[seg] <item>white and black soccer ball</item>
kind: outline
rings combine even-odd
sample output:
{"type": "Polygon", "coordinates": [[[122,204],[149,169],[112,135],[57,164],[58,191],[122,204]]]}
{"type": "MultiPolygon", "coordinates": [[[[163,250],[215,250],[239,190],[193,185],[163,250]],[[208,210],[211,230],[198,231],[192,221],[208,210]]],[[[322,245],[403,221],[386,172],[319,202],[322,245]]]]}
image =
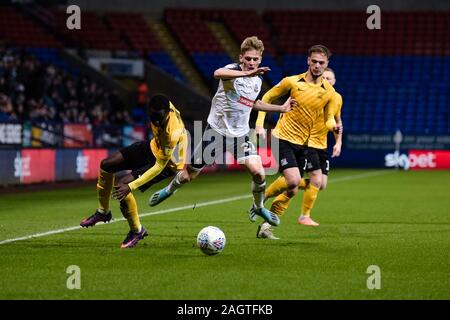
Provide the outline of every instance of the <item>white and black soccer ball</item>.
{"type": "Polygon", "coordinates": [[[226,239],[225,235],[222,230],[214,226],[207,226],[200,231],[197,236],[197,245],[204,254],[209,255],[215,255],[223,251],[226,243],[226,239]]]}

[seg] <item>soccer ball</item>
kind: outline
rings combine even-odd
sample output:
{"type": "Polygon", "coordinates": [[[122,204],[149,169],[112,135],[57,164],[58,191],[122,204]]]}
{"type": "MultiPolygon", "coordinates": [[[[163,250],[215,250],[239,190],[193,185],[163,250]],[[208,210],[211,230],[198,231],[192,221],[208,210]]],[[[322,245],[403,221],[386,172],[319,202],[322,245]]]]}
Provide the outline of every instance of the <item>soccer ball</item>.
{"type": "Polygon", "coordinates": [[[226,243],[226,239],[224,233],[219,228],[212,226],[207,226],[200,231],[197,236],[197,245],[204,254],[209,255],[215,255],[223,251],[226,243]]]}

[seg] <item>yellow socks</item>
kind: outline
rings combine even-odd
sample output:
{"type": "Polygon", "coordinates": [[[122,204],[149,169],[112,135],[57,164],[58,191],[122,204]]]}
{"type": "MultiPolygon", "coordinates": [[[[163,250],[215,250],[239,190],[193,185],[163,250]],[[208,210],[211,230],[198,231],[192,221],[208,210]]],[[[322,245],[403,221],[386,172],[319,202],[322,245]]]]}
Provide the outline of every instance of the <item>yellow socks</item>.
{"type": "Polygon", "coordinates": [[[270,210],[271,211],[279,216],[282,216],[288,207],[292,199],[283,193],[280,193],[273,201],[270,210]]]}
{"type": "Polygon", "coordinates": [[[266,188],[265,195],[265,199],[266,199],[277,196],[284,192],[287,188],[287,184],[285,179],[284,176],[280,176],[266,188]]]}
{"type": "MultiPolygon", "coordinates": [[[[270,210],[279,216],[282,216],[288,207],[292,199],[285,195],[284,193],[287,189],[287,184],[284,176],[279,176],[266,190],[265,195],[265,199],[277,197],[273,200],[272,205],[270,210]]],[[[316,200],[318,193],[320,189],[315,186],[311,184],[309,179],[301,179],[299,186],[299,189],[305,190],[303,195],[302,208],[302,215],[309,216],[312,209],[316,200]]]]}
{"type": "Polygon", "coordinates": [[[303,178],[300,180],[299,189],[304,190],[306,189],[310,182],[310,180],[308,179],[303,179],[303,178]]]}
{"type": "Polygon", "coordinates": [[[309,183],[304,192],[303,197],[301,212],[304,216],[309,216],[312,209],[317,198],[318,192],[319,192],[319,188],[310,183],[309,183]]]}
{"type": "Polygon", "coordinates": [[[98,202],[99,203],[98,210],[102,213],[106,213],[109,209],[109,203],[111,192],[114,182],[114,173],[109,173],[105,171],[100,168],[98,176],[97,190],[98,202]]]}
{"type": "MultiPolygon", "coordinates": [[[[277,196],[287,190],[287,184],[285,179],[284,176],[279,176],[274,182],[267,187],[265,194],[265,199],[266,199],[277,196]]],[[[304,190],[306,189],[310,182],[310,180],[308,179],[301,179],[299,185],[299,189],[304,190]]]]}
{"type": "Polygon", "coordinates": [[[137,205],[135,198],[132,193],[129,193],[125,198],[125,199],[120,202],[120,209],[123,215],[127,220],[130,227],[130,230],[136,233],[140,231],[141,229],[141,225],[138,212],[137,205]]]}

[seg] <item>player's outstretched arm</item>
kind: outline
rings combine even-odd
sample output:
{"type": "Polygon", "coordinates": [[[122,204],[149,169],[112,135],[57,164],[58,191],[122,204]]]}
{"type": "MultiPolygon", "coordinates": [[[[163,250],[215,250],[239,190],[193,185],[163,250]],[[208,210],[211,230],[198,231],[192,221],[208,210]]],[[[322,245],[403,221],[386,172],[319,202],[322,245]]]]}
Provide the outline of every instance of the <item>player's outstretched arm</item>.
{"type": "Polygon", "coordinates": [[[270,67],[261,67],[251,70],[244,71],[240,70],[234,70],[226,68],[220,68],[214,71],[214,78],[217,79],[225,79],[223,80],[244,77],[250,77],[260,75],[262,75],[267,72],[270,71],[270,67]]]}
{"type": "MultiPolygon", "coordinates": [[[[265,93],[261,100],[265,103],[269,104],[276,99],[288,93],[290,89],[289,81],[285,77],[282,81],[265,93]]],[[[258,116],[256,123],[256,133],[262,136],[265,140],[266,136],[266,131],[264,128],[264,120],[266,115],[266,111],[259,111],[258,116]]]]}
{"type": "Polygon", "coordinates": [[[113,198],[120,201],[124,199],[129,193],[155,178],[155,177],[161,173],[166,166],[170,158],[166,160],[160,159],[156,159],[156,163],[149,169],[145,172],[138,178],[127,184],[120,184],[115,186],[115,190],[111,193],[113,198]]]}
{"type": "Polygon", "coordinates": [[[279,105],[271,104],[258,100],[255,102],[254,107],[256,110],[270,112],[278,112],[285,113],[290,111],[293,107],[297,106],[297,102],[296,100],[289,97],[285,102],[283,105],[279,105]]]}

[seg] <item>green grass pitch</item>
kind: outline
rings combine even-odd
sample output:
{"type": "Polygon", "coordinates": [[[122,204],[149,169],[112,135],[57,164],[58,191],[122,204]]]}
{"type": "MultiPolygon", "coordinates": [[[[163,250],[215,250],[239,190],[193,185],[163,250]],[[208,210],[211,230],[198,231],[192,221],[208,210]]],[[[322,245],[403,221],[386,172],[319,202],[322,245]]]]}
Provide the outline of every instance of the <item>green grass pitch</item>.
{"type": "MultiPolygon", "coordinates": [[[[98,225],[94,228],[73,230],[20,241],[5,242],[5,240],[76,226],[82,218],[92,213],[96,206],[95,183],[90,187],[0,195],[0,299],[280,299],[450,299],[450,171],[389,171],[335,170],[330,177],[328,189],[320,193],[312,217],[322,225],[316,228],[300,226],[296,222],[302,197],[297,196],[275,232],[282,240],[274,241],[255,238],[257,224],[249,222],[246,211],[250,204],[250,177],[244,173],[209,175],[201,176],[158,207],[149,208],[146,201],[156,187],[145,193],[135,192],[141,214],[196,204],[197,207],[143,217],[142,222],[151,234],[134,249],[120,249],[120,244],[129,229],[126,221],[98,225]],[[196,234],[206,225],[215,225],[223,230],[227,238],[226,250],[217,256],[204,256],[195,245],[196,234]],[[66,284],[69,275],[65,272],[69,265],[78,265],[81,271],[81,289],[68,290],[66,284]],[[372,265],[379,266],[381,288],[369,290],[367,268],[372,265]],[[221,200],[249,194],[248,198],[202,206],[204,202],[221,200]]],[[[121,217],[117,202],[112,200],[113,216],[117,219],[121,217]]]]}

